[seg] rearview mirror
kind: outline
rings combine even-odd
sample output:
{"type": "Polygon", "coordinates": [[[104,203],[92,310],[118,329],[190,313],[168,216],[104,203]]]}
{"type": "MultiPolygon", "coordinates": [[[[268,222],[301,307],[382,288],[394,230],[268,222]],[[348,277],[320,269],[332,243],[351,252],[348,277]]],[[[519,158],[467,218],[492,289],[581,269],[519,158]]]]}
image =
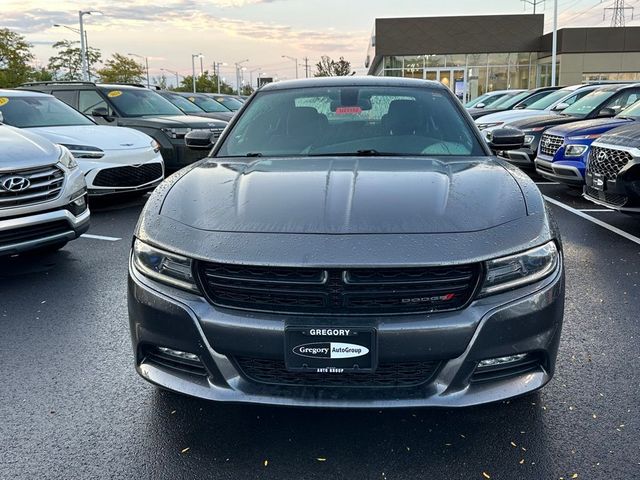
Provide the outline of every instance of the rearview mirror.
{"type": "Polygon", "coordinates": [[[525,135],[524,132],[518,129],[509,127],[496,129],[487,133],[487,140],[489,148],[494,152],[501,151],[515,150],[523,148],[525,135]]]}
{"type": "Polygon", "coordinates": [[[216,137],[211,131],[199,129],[200,130],[193,130],[185,135],[185,143],[188,148],[196,150],[210,150],[214,146],[216,141],[216,137]]]}
{"type": "Polygon", "coordinates": [[[570,106],[568,103],[562,102],[553,107],[552,110],[553,111],[561,111],[569,107],[570,106]]]}
{"type": "Polygon", "coordinates": [[[613,108],[607,107],[603,107],[598,113],[597,117],[600,118],[608,118],[612,117],[616,115],[616,110],[613,108]]]}

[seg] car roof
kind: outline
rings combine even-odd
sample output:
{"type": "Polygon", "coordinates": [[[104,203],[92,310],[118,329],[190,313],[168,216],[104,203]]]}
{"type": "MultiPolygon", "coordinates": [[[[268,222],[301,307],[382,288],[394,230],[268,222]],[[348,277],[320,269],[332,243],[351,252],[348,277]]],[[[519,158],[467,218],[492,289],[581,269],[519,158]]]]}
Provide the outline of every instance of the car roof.
{"type": "Polygon", "coordinates": [[[25,83],[20,86],[21,89],[40,88],[44,88],[53,90],[62,89],[80,89],[107,88],[130,89],[146,89],[146,86],[141,84],[103,83],[99,83],[79,81],[46,81],[42,82],[29,82],[25,83]]]}
{"type": "Polygon", "coordinates": [[[52,97],[51,95],[39,92],[32,91],[28,90],[1,89],[0,90],[0,96],[7,97],[52,97]]]}
{"type": "Polygon", "coordinates": [[[425,80],[396,77],[362,76],[345,76],[341,77],[325,77],[283,81],[267,84],[259,90],[266,91],[292,89],[301,88],[357,86],[361,87],[372,86],[421,87],[425,87],[443,90],[448,90],[447,87],[436,81],[425,80]]]}
{"type": "Polygon", "coordinates": [[[632,84],[617,84],[601,86],[596,90],[601,91],[614,91],[623,90],[629,88],[636,88],[640,87],[640,83],[634,83],[632,84]]]}

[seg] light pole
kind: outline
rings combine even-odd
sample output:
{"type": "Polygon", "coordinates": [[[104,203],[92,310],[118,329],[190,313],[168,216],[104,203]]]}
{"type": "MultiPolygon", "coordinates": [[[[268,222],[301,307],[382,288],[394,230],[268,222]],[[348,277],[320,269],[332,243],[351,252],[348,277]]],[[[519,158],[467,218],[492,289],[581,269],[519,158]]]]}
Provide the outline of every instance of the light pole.
{"type": "Polygon", "coordinates": [[[192,54],[192,81],[193,93],[196,93],[196,86],[195,67],[195,58],[203,58],[203,55],[200,53],[196,54],[192,54]]]}
{"type": "Polygon", "coordinates": [[[238,62],[235,63],[236,72],[236,76],[237,94],[240,95],[240,69],[242,65],[243,64],[249,61],[249,59],[245,59],[245,60],[238,62]]]}
{"type": "Polygon", "coordinates": [[[150,86],[149,68],[148,57],[139,55],[134,53],[129,53],[126,55],[137,57],[145,60],[146,69],[147,87],[148,89],[150,86]]]}
{"type": "Polygon", "coordinates": [[[214,62],[213,66],[214,68],[214,74],[216,75],[217,79],[217,93],[220,94],[221,92],[221,87],[220,68],[221,66],[225,66],[229,65],[225,62],[214,62]]]}
{"type": "Polygon", "coordinates": [[[102,15],[102,12],[97,10],[91,10],[83,11],[81,10],[78,12],[79,16],[79,26],[81,41],[81,50],[82,72],[82,77],[84,81],[89,81],[89,77],[87,57],[86,40],[84,30],[83,16],[95,14],[102,15]]]}
{"type": "Polygon", "coordinates": [[[284,55],[282,55],[282,58],[288,59],[296,63],[295,64],[296,79],[298,79],[298,59],[290,56],[284,55]]]}
{"type": "Polygon", "coordinates": [[[558,10],[558,0],[554,0],[554,12],[553,23],[552,46],[552,71],[551,75],[552,77],[551,86],[556,86],[556,72],[557,50],[557,32],[558,10]]]}
{"type": "Polygon", "coordinates": [[[250,85],[253,90],[253,73],[261,71],[261,68],[257,68],[249,71],[250,77],[250,85]]]}
{"type": "Polygon", "coordinates": [[[178,87],[179,83],[179,75],[177,71],[173,71],[163,68],[159,69],[162,71],[165,71],[174,74],[176,78],[176,88],[178,87]]]}
{"type": "MultiPolygon", "coordinates": [[[[87,65],[89,65],[89,46],[88,41],[87,32],[88,31],[84,30],[84,36],[86,56],[87,65]]],[[[60,24],[53,24],[53,27],[56,27],[65,28],[79,35],[81,34],[80,30],[72,27],[60,24]]],[[[87,70],[89,81],[91,80],[90,69],[88,68],[87,70]]]]}

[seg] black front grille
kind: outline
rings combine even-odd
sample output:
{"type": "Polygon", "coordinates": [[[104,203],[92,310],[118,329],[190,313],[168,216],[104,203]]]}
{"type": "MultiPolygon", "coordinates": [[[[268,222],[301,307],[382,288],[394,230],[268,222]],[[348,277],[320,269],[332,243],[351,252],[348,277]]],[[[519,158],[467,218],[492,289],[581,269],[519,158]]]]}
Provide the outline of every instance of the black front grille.
{"type": "Polygon", "coordinates": [[[150,164],[144,164],[137,167],[133,166],[127,166],[110,168],[101,170],[96,176],[93,182],[94,186],[105,187],[137,187],[151,182],[158,179],[162,176],[162,165],[159,163],[152,163],[150,164]]]}
{"type": "Polygon", "coordinates": [[[543,163],[541,162],[537,162],[536,165],[537,169],[548,173],[554,173],[552,167],[548,164],[543,163]]]}
{"type": "Polygon", "coordinates": [[[553,157],[559,148],[563,145],[564,141],[564,137],[547,134],[545,133],[542,137],[540,143],[540,152],[546,155],[553,157]]]}
{"type": "Polygon", "coordinates": [[[589,172],[603,175],[607,180],[615,180],[620,172],[629,162],[633,160],[633,156],[627,151],[605,148],[597,146],[593,146],[590,153],[588,167],[589,172]]]}
{"type": "Polygon", "coordinates": [[[293,372],[287,370],[284,361],[280,360],[263,359],[244,357],[236,357],[235,361],[244,377],[256,383],[287,386],[324,387],[368,387],[387,388],[410,387],[417,386],[428,382],[438,370],[439,362],[411,362],[380,364],[374,372],[350,372],[339,374],[332,374],[309,372],[293,372]]]}
{"type": "Polygon", "coordinates": [[[52,236],[63,233],[72,231],[67,222],[63,220],[62,221],[58,221],[10,229],[4,230],[0,230],[0,246],[11,245],[52,236]]]}
{"type": "Polygon", "coordinates": [[[270,312],[305,314],[351,314],[355,315],[411,313],[455,310],[464,307],[471,299],[479,280],[481,270],[479,264],[439,267],[332,269],[312,268],[262,267],[207,263],[202,262],[197,265],[199,281],[208,299],[212,304],[223,307],[270,312]]]}
{"type": "Polygon", "coordinates": [[[590,197],[610,205],[618,207],[622,207],[627,203],[628,197],[623,195],[612,193],[605,191],[598,190],[590,186],[586,186],[586,194],[590,197]]]}

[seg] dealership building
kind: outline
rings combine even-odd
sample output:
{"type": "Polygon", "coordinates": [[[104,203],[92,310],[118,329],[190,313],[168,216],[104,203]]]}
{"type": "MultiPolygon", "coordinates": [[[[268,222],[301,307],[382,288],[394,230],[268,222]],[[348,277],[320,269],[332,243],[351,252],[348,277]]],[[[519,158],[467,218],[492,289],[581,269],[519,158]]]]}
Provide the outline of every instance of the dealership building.
{"type": "MultiPolygon", "coordinates": [[[[370,75],[408,77],[441,81],[462,98],[470,100],[488,91],[504,89],[528,88],[551,85],[552,33],[544,34],[544,15],[514,15],[398,18],[382,18],[376,20],[366,60],[370,75]]],[[[621,81],[640,80],[640,27],[596,27],[592,28],[563,28],[558,30],[557,84],[568,85],[597,80],[606,81],[621,81]]]]}

